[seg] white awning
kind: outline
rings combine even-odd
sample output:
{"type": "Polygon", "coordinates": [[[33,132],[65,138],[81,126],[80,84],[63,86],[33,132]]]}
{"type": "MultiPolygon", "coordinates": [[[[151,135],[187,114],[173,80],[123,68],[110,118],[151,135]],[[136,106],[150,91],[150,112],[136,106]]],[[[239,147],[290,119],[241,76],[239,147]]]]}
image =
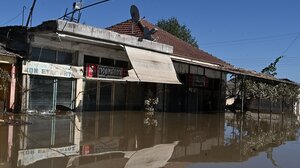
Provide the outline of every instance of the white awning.
{"type": "Polygon", "coordinates": [[[164,54],[136,48],[125,46],[126,51],[130,61],[137,76],[141,82],[163,83],[170,84],[181,84],[177,78],[177,76],[171,59],[169,55],[164,54]]]}

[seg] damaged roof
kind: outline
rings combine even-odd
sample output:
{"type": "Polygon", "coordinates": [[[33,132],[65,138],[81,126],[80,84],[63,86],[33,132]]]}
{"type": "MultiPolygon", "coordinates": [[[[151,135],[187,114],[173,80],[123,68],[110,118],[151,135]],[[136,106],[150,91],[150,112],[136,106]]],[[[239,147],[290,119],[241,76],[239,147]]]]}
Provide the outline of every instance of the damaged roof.
{"type": "Polygon", "coordinates": [[[0,43],[0,56],[15,57],[22,57],[20,55],[14,52],[8,48],[6,48],[6,45],[2,43],[0,43]]]}
{"type": "Polygon", "coordinates": [[[125,34],[135,36],[143,39],[144,33],[143,31],[146,26],[149,30],[156,27],[157,31],[153,34],[154,41],[161,43],[170,45],[174,47],[173,54],[174,55],[184,58],[193,59],[222,66],[233,66],[228,63],[202,50],[193,46],[186,42],[169,33],[147,21],[143,19],[137,23],[132,22],[131,18],[128,20],[120,23],[107,28],[109,30],[117,32],[121,34],[125,34]]]}

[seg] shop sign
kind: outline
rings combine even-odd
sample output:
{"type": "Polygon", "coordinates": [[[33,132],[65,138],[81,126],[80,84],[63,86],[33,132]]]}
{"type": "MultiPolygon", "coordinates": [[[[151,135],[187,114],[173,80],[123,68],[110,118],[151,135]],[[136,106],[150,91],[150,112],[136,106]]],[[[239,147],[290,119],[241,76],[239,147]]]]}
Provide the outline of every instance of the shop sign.
{"type": "Polygon", "coordinates": [[[26,166],[34,163],[41,160],[46,159],[60,157],[70,156],[75,155],[79,155],[79,146],[77,145],[72,145],[70,146],[63,147],[57,148],[43,148],[33,149],[19,150],[18,153],[18,159],[17,166],[26,166]]]}
{"type": "Polygon", "coordinates": [[[95,64],[87,64],[86,67],[86,75],[87,77],[102,78],[122,78],[126,76],[128,76],[128,70],[124,68],[108,66],[99,65],[95,64]]]}
{"type": "Polygon", "coordinates": [[[26,74],[39,75],[56,77],[75,78],[82,78],[83,76],[82,68],[80,67],[64,65],[57,64],[47,63],[32,61],[25,61],[23,62],[22,73],[26,74]]]}
{"type": "Polygon", "coordinates": [[[99,73],[99,77],[107,77],[116,78],[120,78],[124,77],[124,71],[123,73],[124,69],[122,68],[117,67],[105,66],[99,65],[99,69],[98,67],[99,73]]]}

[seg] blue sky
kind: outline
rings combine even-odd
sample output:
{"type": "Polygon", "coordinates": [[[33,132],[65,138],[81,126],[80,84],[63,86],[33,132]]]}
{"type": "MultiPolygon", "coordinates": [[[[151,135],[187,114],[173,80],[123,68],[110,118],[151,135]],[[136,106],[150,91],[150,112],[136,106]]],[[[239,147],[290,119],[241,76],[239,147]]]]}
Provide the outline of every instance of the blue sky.
{"type": "MultiPolygon", "coordinates": [[[[81,22],[90,25],[102,28],[110,26],[130,18],[129,9],[132,4],[137,5],[140,11],[140,15],[153,23],[162,18],[166,19],[174,16],[191,30],[192,34],[196,38],[201,49],[238,67],[259,71],[281,55],[285,56],[278,64],[277,77],[282,78],[288,78],[295,81],[300,82],[300,39],[299,35],[300,31],[300,0],[180,0],[109,0],[111,1],[84,10],[82,15],[81,22]]],[[[66,8],[70,9],[74,0],[37,0],[37,2],[33,16],[33,26],[39,24],[45,20],[55,19],[63,15],[66,8]]],[[[22,12],[23,6],[26,6],[25,13],[25,23],[31,5],[33,0],[2,0],[0,14],[0,26],[22,24],[22,12]]],[[[85,6],[98,1],[96,0],[83,0],[85,6]]]]}

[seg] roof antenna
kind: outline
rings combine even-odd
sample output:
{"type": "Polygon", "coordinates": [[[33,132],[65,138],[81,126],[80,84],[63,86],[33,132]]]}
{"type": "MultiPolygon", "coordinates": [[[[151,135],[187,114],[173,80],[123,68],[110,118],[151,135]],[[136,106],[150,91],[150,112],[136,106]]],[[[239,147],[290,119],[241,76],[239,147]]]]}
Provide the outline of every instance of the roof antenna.
{"type": "Polygon", "coordinates": [[[65,13],[63,16],[63,20],[67,20],[73,22],[79,23],[81,16],[81,10],[83,6],[83,4],[82,0],[79,1],[81,2],[74,2],[73,5],[73,9],[70,13],[66,13],[68,12],[68,8],[66,8],[65,13]],[[73,17],[76,15],[77,12],[77,18],[73,17]],[[70,15],[72,16],[67,16],[70,15]]]}
{"type": "Polygon", "coordinates": [[[138,23],[140,20],[140,16],[139,11],[137,7],[138,6],[133,5],[130,7],[130,11],[132,22],[132,35],[134,30],[134,25],[138,23]]]}
{"type": "Polygon", "coordinates": [[[82,0],[79,1],[81,2],[74,2],[73,5],[73,11],[67,13],[68,8],[67,10],[66,8],[65,14],[61,17],[57,18],[60,19],[62,19],[67,20],[72,22],[76,22],[79,23],[81,15],[81,11],[84,9],[97,5],[101,3],[107,2],[111,0],[104,0],[97,2],[94,3],[86,6],[83,6],[82,0]],[[77,17],[75,20],[74,16],[77,11],[78,13],[77,17]],[[69,16],[70,15],[72,16],[69,16]]]}
{"type": "Polygon", "coordinates": [[[30,11],[26,24],[26,26],[27,28],[31,19],[32,21],[32,15],[36,2],[36,0],[34,0],[32,5],[30,11]]]}

